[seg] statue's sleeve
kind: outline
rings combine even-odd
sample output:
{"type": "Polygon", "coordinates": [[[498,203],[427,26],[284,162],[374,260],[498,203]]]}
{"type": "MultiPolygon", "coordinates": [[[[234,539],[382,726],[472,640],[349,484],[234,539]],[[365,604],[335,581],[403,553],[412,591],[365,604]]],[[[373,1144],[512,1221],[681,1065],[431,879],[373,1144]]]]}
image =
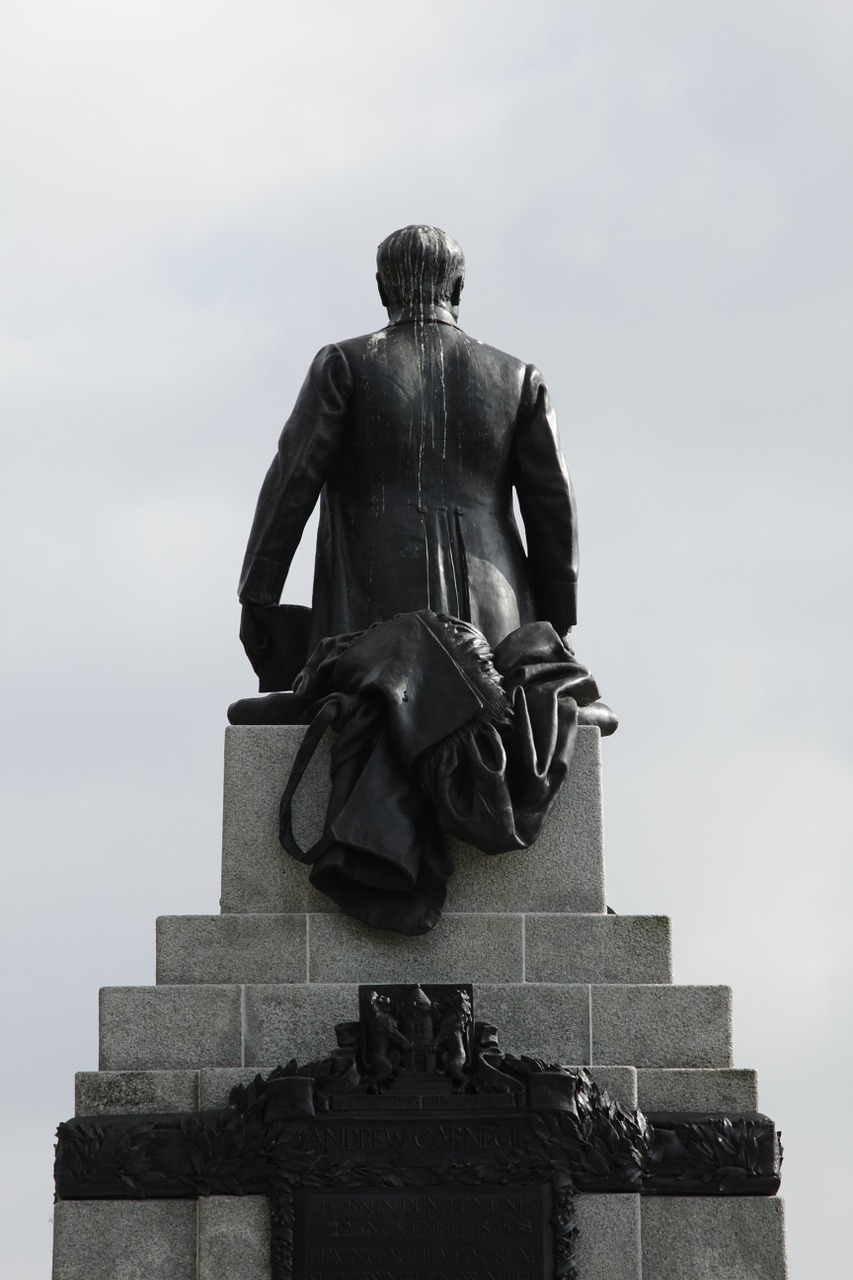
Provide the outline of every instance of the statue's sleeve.
{"type": "Polygon", "coordinates": [[[281,433],[277,453],[267,473],[261,489],[240,578],[239,597],[242,602],[259,605],[277,605],[291,563],[307,520],[336,461],[348,411],[353,378],[345,356],[337,345],[324,347],[313,360],[292,412],[281,433]]]}
{"type": "Polygon", "coordinates": [[[577,526],[574,493],[560,442],[555,416],[548,391],[538,370],[527,365],[513,447],[513,479],[525,528],[530,578],[539,620],[550,621],[561,636],[576,623],[578,560],[577,526]]]}

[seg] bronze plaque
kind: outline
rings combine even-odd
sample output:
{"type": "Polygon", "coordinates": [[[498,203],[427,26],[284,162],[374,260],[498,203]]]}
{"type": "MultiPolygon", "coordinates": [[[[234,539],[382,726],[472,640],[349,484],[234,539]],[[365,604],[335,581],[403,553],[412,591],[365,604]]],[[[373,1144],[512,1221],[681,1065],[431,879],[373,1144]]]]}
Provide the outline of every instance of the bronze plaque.
{"type": "Polygon", "coordinates": [[[445,1186],[437,1188],[304,1188],[297,1197],[296,1277],[300,1280],[552,1280],[553,1254],[549,1185],[496,1187],[445,1186]]]}

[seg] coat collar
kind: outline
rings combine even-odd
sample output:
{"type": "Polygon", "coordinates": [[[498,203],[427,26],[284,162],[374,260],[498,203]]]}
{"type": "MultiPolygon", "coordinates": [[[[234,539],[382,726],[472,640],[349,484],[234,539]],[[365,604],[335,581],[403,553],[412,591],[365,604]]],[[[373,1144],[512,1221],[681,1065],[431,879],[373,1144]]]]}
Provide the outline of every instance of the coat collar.
{"type": "Polygon", "coordinates": [[[458,327],[457,322],[449,308],[439,304],[432,304],[422,307],[409,306],[400,308],[394,312],[393,318],[389,320],[388,328],[403,324],[420,322],[431,323],[441,323],[454,327],[458,327]]]}

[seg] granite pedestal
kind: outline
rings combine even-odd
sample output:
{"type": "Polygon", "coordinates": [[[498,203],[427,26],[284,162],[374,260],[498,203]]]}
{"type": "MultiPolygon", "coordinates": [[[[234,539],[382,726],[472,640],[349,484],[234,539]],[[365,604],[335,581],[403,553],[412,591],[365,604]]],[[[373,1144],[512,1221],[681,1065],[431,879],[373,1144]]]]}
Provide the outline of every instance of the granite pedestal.
{"type": "MultiPolygon", "coordinates": [[[[292,727],[231,727],[226,734],[221,915],[164,917],[157,920],[155,985],[101,991],[99,1071],[77,1075],[77,1115],[154,1114],[223,1106],[232,1087],[295,1057],[304,1062],[329,1050],[334,1024],[355,1018],[358,983],[472,982],[477,1018],[498,1025],[504,1050],[588,1068],[596,1080],[625,1105],[651,1111],[754,1113],[758,1104],[755,1072],[733,1068],[730,993],[726,987],[672,985],[670,921],[664,917],[610,916],[605,901],[599,730],[581,727],[571,773],[538,842],[526,852],[491,858],[456,842],[446,913],[432,933],[415,939],[375,931],[345,916],[309,885],[306,868],[284,854],[277,841],[277,809],[281,791],[303,731],[292,727]]],[[[269,1280],[269,1217],[266,1199],[219,1197],[194,1201],[63,1201],[56,1206],[53,1280],[269,1280]]],[[[786,1273],[781,1201],[773,1198],[586,1196],[579,1196],[578,1280],[783,1280],[786,1273]]],[[[328,789],[328,744],[315,755],[294,808],[296,836],[304,846],[319,834],[328,789]]]]}

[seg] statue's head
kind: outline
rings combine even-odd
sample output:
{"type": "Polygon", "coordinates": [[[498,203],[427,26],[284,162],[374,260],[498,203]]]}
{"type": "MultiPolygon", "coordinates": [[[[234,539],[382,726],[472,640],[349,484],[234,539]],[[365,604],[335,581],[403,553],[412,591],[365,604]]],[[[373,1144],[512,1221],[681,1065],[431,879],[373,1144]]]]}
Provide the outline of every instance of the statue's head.
{"type": "Polygon", "coordinates": [[[464,255],[459,245],[441,229],[422,225],[410,225],[394,232],[380,243],[377,253],[377,281],[383,304],[390,310],[400,307],[445,306],[456,316],[464,280],[464,255]]]}

